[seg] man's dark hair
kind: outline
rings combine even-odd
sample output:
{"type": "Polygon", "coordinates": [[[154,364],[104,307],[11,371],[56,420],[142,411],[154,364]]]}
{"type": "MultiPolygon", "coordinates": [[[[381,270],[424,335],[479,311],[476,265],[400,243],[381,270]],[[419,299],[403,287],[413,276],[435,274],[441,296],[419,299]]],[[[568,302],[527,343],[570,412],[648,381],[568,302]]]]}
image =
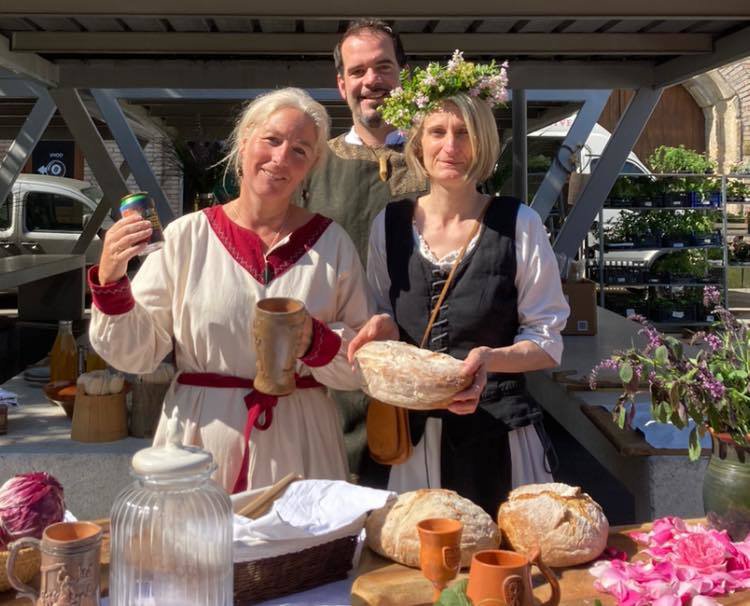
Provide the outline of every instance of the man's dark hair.
{"type": "Polygon", "coordinates": [[[399,67],[403,67],[406,63],[406,57],[401,40],[398,34],[394,32],[388,24],[381,20],[370,18],[362,18],[351,21],[336,46],[333,53],[335,65],[338,74],[344,76],[344,69],[341,51],[342,45],[347,38],[351,36],[366,32],[385,35],[392,41],[395,55],[399,67]]]}

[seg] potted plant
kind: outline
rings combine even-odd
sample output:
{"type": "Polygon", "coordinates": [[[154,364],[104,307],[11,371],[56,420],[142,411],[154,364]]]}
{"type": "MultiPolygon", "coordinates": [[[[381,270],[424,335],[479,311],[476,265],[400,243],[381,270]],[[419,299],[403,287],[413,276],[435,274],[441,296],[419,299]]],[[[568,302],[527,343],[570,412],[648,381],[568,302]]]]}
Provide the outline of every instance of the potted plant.
{"type": "Polygon", "coordinates": [[[224,162],[225,152],[223,143],[218,141],[202,142],[190,142],[177,138],[172,140],[170,154],[173,163],[182,171],[185,182],[185,194],[184,199],[189,207],[184,210],[189,212],[210,206],[216,201],[216,192],[221,188],[224,171],[224,162]]]}
{"type": "Polygon", "coordinates": [[[750,242],[746,241],[743,236],[735,236],[729,245],[730,261],[741,263],[746,263],[750,261],[750,242]]]}
{"type": "Polygon", "coordinates": [[[607,241],[607,248],[617,249],[645,247],[655,247],[659,244],[658,239],[651,229],[649,213],[643,213],[624,211],[615,217],[607,221],[604,231],[607,241]]]}
{"type": "Polygon", "coordinates": [[[679,339],[663,334],[645,322],[642,332],[647,340],[644,346],[617,352],[592,369],[591,384],[595,389],[597,376],[606,368],[616,371],[624,388],[612,415],[619,427],[627,427],[634,414],[636,393],[647,390],[651,393],[650,412],[655,421],[672,424],[679,428],[691,427],[688,442],[689,458],[694,461],[701,455],[700,437],[709,431],[712,441],[712,452],[705,477],[703,491],[704,505],[709,521],[719,528],[726,529],[734,540],[743,540],[750,529],[750,470],[750,396],[749,390],[750,366],[750,334],[745,326],[720,304],[721,296],[717,288],[708,285],[703,292],[703,304],[712,311],[717,319],[710,331],[696,332],[687,348],[679,339]]]}
{"type": "Polygon", "coordinates": [[[606,206],[613,208],[626,208],[634,205],[634,190],[632,177],[626,176],[619,176],[616,180],[606,200],[606,206]]]}
{"type": "Polygon", "coordinates": [[[659,278],[654,282],[669,283],[694,282],[707,274],[708,270],[708,263],[701,251],[691,250],[683,250],[664,255],[655,260],[651,266],[649,279],[652,276],[659,278]]]}
{"type": "MultiPolygon", "coordinates": [[[[657,147],[647,160],[649,166],[655,173],[705,175],[709,175],[715,172],[716,164],[703,154],[680,145],[680,147],[662,146],[657,147]]],[[[714,181],[700,177],[667,177],[662,189],[662,202],[664,206],[682,207],[699,206],[705,195],[705,191],[711,188],[714,181]]]]}

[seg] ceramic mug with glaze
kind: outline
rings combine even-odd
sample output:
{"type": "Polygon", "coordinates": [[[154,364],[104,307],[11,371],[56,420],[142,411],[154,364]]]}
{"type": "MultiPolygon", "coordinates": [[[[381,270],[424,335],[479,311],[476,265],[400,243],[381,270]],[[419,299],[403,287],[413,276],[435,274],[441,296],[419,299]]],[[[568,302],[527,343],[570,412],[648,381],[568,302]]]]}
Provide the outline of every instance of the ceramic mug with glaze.
{"type": "Polygon", "coordinates": [[[35,606],[59,605],[64,606],[100,606],[100,554],[102,538],[102,527],[90,522],[61,522],[48,526],[44,531],[41,540],[30,537],[20,539],[10,544],[7,566],[8,580],[17,591],[19,597],[30,599],[35,606]],[[13,571],[18,551],[26,547],[34,547],[41,551],[40,586],[39,592],[17,579],[13,571]]]}
{"type": "Polygon", "coordinates": [[[534,601],[531,577],[531,566],[537,566],[551,586],[551,598],[542,606],[558,606],[560,599],[559,583],[553,572],[541,562],[538,551],[530,558],[520,553],[502,550],[484,550],[473,554],[466,594],[475,606],[534,606],[534,601]]]}
{"type": "Polygon", "coordinates": [[[434,590],[433,601],[437,601],[442,591],[450,580],[455,578],[460,567],[461,555],[460,544],[463,525],[460,521],[446,518],[435,518],[421,521],[417,525],[420,542],[420,567],[425,577],[433,584],[434,590]]]}

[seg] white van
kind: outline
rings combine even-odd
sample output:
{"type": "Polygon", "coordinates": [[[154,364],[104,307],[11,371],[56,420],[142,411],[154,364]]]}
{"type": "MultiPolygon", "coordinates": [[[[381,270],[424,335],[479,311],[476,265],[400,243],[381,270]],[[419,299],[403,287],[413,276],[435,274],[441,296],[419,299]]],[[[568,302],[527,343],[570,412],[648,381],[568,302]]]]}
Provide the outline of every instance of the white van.
{"type": "MultiPolygon", "coordinates": [[[[84,226],[91,217],[103,194],[99,188],[83,181],[68,178],[29,174],[20,174],[14,183],[11,191],[5,200],[0,201],[0,256],[20,254],[63,254],[70,253],[84,226]]],[[[102,242],[97,234],[86,251],[86,265],[96,264],[101,253],[102,242]]],[[[106,230],[113,224],[113,220],[107,215],[101,227],[106,230]]]]}
{"type": "MultiPolygon", "coordinates": [[[[593,171],[611,137],[611,133],[606,129],[597,123],[592,130],[584,145],[578,152],[577,164],[580,168],[578,172],[589,174],[593,171]]],[[[566,118],[529,134],[529,148],[531,149],[535,138],[539,138],[544,141],[557,141],[558,145],[562,143],[578,114],[574,114],[566,118]]],[[[649,170],[635,154],[630,152],[622,170],[622,174],[650,174],[649,170]]]]}
{"type": "MultiPolygon", "coordinates": [[[[611,134],[608,130],[597,123],[582,147],[577,153],[577,159],[578,173],[589,174],[593,171],[602,155],[607,144],[611,138],[611,134]]],[[[577,113],[566,118],[529,134],[529,142],[528,146],[531,154],[533,149],[542,149],[545,144],[555,142],[555,152],[559,148],[572,125],[577,113]]],[[[605,258],[609,261],[631,261],[644,263],[648,266],[666,251],[648,250],[639,250],[635,251],[608,251],[605,258]]],[[[652,173],[647,167],[634,153],[630,152],[620,174],[648,175],[652,173]]],[[[602,214],[604,225],[609,221],[618,216],[623,210],[604,208],[602,214]]],[[[595,246],[598,240],[597,236],[590,236],[588,242],[590,246],[595,246]]],[[[595,221],[599,220],[598,214],[595,221]]]]}

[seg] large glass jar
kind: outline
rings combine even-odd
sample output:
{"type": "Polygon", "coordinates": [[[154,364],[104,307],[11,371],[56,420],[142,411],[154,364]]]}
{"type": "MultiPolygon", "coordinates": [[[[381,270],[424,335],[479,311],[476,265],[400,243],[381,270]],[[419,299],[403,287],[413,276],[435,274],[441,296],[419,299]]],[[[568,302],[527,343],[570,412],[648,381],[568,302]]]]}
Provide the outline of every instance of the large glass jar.
{"type": "MultiPolygon", "coordinates": [[[[148,448],[137,452],[132,461],[135,482],[118,495],[111,511],[111,559],[109,593],[111,606],[231,606],[233,593],[232,527],[231,502],[226,492],[209,479],[216,466],[210,454],[198,448],[181,446],[172,424],[168,431],[167,445],[163,448],[148,448]]],[[[175,417],[168,422],[177,425],[175,417]]]]}

